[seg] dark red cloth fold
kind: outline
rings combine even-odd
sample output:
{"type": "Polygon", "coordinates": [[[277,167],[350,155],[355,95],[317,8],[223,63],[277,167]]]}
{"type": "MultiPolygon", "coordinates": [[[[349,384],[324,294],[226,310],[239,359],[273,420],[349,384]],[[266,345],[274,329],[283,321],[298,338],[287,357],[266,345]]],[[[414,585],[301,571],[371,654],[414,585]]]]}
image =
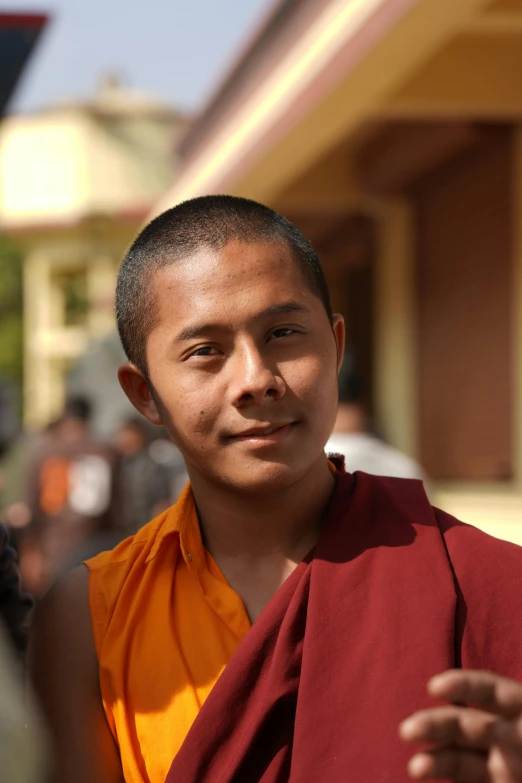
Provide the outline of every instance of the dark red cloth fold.
{"type": "Polygon", "coordinates": [[[456,665],[495,669],[506,675],[522,678],[522,619],[510,622],[513,589],[518,603],[522,584],[522,550],[489,537],[431,508],[420,482],[341,474],[318,542],[311,556],[301,563],[269,603],[215,685],[172,764],[165,783],[407,783],[406,764],[413,751],[398,739],[398,724],[411,713],[432,703],[425,694],[426,681],[434,674],[456,665]],[[509,652],[499,635],[511,634],[509,652]],[[498,587],[506,577],[506,560],[508,585],[498,587]]]}

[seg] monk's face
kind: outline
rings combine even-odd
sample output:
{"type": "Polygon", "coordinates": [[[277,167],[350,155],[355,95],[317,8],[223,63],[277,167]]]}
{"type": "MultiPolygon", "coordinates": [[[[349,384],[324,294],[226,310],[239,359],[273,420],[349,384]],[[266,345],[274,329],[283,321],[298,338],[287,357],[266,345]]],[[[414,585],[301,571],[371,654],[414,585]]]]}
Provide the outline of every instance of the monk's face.
{"type": "Polygon", "coordinates": [[[245,243],[234,241],[218,251],[207,249],[158,271],[153,281],[159,318],[147,341],[147,361],[156,404],[160,417],[184,456],[193,482],[200,478],[247,491],[283,488],[304,477],[324,456],[323,450],[336,416],[338,355],[342,355],[343,323],[338,315],[332,325],[319,298],[311,291],[289,249],[272,243],[245,243]]]}

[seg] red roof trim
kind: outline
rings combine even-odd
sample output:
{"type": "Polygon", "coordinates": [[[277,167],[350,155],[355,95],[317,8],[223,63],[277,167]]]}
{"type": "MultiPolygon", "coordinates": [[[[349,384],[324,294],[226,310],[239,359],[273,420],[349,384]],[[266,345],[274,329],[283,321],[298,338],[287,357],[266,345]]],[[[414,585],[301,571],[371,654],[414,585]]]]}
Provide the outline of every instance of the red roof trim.
{"type": "MultiPolygon", "coordinates": [[[[313,105],[333,87],[342,74],[353,68],[370,48],[385,35],[393,24],[417,2],[417,0],[389,0],[378,8],[356,33],[341,49],[324,69],[303,92],[294,99],[287,109],[285,115],[266,132],[261,140],[251,149],[224,175],[215,192],[227,192],[233,185],[239,171],[259,160],[269,147],[292,129],[313,105]]],[[[184,170],[190,168],[190,158],[181,169],[179,176],[183,175],[184,170]]]]}
{"type": "Polygon", "coordinates": [[[263,9],[254,22],[252,29],[246,33],[246,37],[239,45],[237,50],[225,66],[223,71],[219,76],[213,87],[210,91],[207,100],[202,109],[201,114],[207,113],[211,104],[216,103],[221,99],[222,94],[228,87],[229,83],[246,60],[250,58],[253,50],[266,35],[270,33],[272,27],[277,23],[279,15],[285,10],[285,6],[292,5],[299,5],[299,1],[292,3],[292,0],[274,0],[267,8],[263,9]]]}
{"type": "Polygon", "coordinates": [[[18,14],[2,13],[0,15],[0,28],[24,27],[42,28],[48,20],[48,16],[42,13],[18,14]]]}
{"type": "Polygon", "coordinates": [[[302,34],[303,21],[306,28],[312,18],[320,13],[323,6],[315,0],[277,0],[257,26],[224,73],[202,109],[182,137],[178,146],[178,151],[183,158],[190,158],[199,146],[207,132],[209,127],[230,108],[230,104],[244,96],[252,87],[252,80],[256,83],[261,74],[284,54],[284,47],[289,45],[302,34]],[[276,51],[270,51],[267,63],[267,49],[272,50],[275,42],[276,51]]]}

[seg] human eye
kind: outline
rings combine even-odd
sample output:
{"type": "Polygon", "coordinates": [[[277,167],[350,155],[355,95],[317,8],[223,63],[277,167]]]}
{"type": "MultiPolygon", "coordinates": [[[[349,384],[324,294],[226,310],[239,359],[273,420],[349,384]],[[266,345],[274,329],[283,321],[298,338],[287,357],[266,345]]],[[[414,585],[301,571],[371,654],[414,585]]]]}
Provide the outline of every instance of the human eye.
{"type": "Polygon", "coordinates": [[[271,332],[271,338],[279,339],[290,336],[296,332],[296,330],[292,328],[288,327],[280,327],[276,329],[271,332]]]}
{"type": "Polygon", "coordinates": [[[194,350],[190,353],[190,357],[211,357],[219,355],[218,351],[215,347],[211,346],[203,346],[194,350]]]}

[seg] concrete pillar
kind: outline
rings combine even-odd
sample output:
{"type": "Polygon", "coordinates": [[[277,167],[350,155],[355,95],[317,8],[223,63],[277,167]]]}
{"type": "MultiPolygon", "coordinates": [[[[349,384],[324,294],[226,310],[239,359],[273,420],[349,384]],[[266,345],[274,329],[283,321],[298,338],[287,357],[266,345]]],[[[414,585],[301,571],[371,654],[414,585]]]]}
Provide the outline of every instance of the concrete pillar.
{"type": "Polygon", "coordinates": [[[40,426],[49,420],[53,407],[53,375],[48,353],[47,337],[53,325],[53,300],[51,288],[50,269],[51,262],[44,250],[34,250],[24,259],[23,276],[24,313],[24,426],[40,426]]]}
{"type": "Polygon", "coordinates": [[[522,493],[522,126],[515,133],[514,165],[513,169],[514,203],[514,275],[513,295],[514,329],[513,351],[514,385],[514,480],[517,489],[522,493]]]}
{"type": "Polygon", "coordinates": [[[377,417],[387,439],[392,445],[413,456],[417,456],[418,448],[417,425],[417,387],[415,331],[416,327],[415,306],[415,262],[413,238],[413,222],[410,207],[406,201],[399,200],[383,204],[379,216],[379,231],[375,278],[376,325],[375,334],[375,397],[377,417]]]}

